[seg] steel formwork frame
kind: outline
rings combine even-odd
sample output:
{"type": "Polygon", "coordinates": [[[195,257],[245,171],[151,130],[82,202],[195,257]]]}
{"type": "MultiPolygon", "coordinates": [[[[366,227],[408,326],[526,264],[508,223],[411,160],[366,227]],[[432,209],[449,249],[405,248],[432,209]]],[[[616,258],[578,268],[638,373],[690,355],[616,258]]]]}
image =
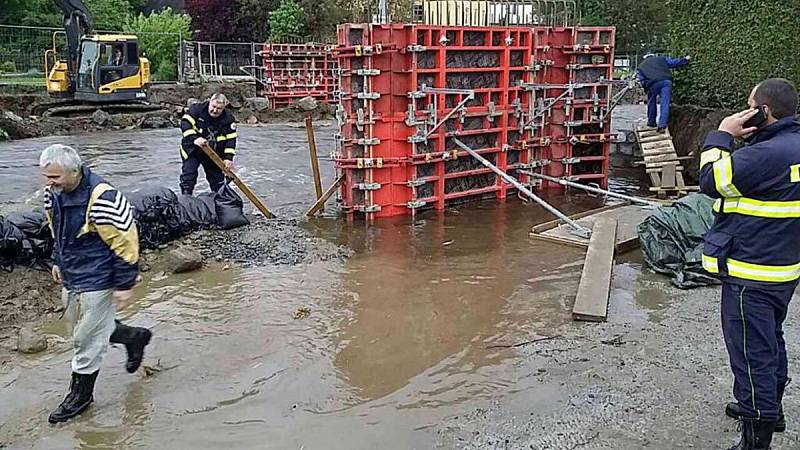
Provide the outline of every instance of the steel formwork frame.
{"type": "Polygon", "coordinates": [[[324,103],[331,103],[335,101],[335,97],[338,90],[338,62],[333,53],[333,47],[328,45],[315,43],[295,44],[273,44],[263,44],[261,51],[256,53],[261,56],[262,66],[257,68],[257,78],[263,95],[267,97],[272,108],[278,108],[287,106],[305,97],[311,97],[324,103]]]}
{"type": "Polygon", "coordinates": [[[613,57],[613,28],[491,27],[464,27],[403,24],[347,24],[339,27],[336,53],[340,64],[340,82],[336,166],[345,178],[340,194],[345,213],[370,219],[415,213],[424,208],[442,209],[464,199],[494,198],[502,201],[514,188],[476,161],[452,141],[456,136],[493,164],[533,186],[563,188],[556,183],[542,183],[517,171],[525,169],[580,182],[607,185],[609,143],[613,140],[608,115],[613,57]]]}

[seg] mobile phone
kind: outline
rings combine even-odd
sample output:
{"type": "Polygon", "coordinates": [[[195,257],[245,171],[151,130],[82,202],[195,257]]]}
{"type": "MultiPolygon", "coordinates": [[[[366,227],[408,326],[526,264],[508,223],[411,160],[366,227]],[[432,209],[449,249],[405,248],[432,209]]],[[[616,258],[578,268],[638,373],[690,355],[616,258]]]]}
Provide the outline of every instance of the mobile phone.
{"type": "Polygon", "coordinates": [[[766,111],[764,105],[759,105],[757,108],[757,113],[749,119],[743,124],[743,128],[745,129],[753,127],[760,128],[767,119],[766,111]]]}

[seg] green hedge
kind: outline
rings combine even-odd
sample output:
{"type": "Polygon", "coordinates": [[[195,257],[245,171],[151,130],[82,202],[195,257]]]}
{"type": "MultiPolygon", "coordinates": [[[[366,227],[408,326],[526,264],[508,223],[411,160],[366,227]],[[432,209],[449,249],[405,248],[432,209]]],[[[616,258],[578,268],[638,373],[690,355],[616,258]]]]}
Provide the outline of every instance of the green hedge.
{"type": "Polygon", "coordinates": [[[688,69],[675,71],[675,98],[677,103],[694,104],[699,106],[744,109],[751,88],[760,81],[769,77],[786,77],[800,87],[800,20],[798,16],[798,0],[710,0],[699,2],[695,0],[669,0],[671,14],[670,41],[671,52],[673,56],[691,55],[693,59],[688,69]]]}

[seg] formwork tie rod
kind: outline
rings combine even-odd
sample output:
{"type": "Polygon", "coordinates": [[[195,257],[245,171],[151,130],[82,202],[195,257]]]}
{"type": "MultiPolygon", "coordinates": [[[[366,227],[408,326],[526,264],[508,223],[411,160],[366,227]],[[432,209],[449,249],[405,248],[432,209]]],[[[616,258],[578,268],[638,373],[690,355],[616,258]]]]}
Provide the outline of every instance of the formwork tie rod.
{"type": "Polygon", "coordinates": [[[518,190],[526,195],[563,221],[568,224],[570,233],[585,238],[589,238],[591,234],[591,230],[582,226],[536,195],[516,179],[500,169],[457,138],[452,138],[453,142],[479,161],[486,167],[490,169],[503,179],[515,186],[518,190]]]}
{"type": "Polygon", "coordinates": [[[607,190],[569,181],[562,178],[557,178],[534,172],[528,171],[519,171],[523,174],[562,185],[584,190],[590,192],[596,193],[625,200],[650,207],[659,207],[663,206],[662,204],[639,197],[625,195],[607,190]]]}

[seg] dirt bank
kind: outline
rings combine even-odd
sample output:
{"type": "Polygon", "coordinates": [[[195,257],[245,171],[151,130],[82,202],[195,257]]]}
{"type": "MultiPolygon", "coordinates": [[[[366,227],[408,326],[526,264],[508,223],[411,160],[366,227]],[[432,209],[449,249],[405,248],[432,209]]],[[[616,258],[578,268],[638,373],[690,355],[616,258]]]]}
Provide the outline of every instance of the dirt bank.
{"type": "MultiPolygon", "coordinates": [[[[270,264],[275,265],[294,265],[337,258],[343,259],[349,256],[348,251],[313,236],[303,228],[298,220],[275,220],[267,221],[260,217],[250,217],[251,225],[231,230],[212,230],[195,233],[155,251],[142,251],[140,266],[143,277],[165,277],[172,272],[174,262],[169,256],[170,251],[177,247],[187,247],[198,250],[206,264],[216,264],[216,271],[233,264],[246,265],[270,264]]],[[[13,272],[0,272],[0,344],[0,348],[10,351],[16,344],[17,330],[24,325],[38,326],[58,316],[62,310],[60,302],[60,285],[53,282],[48,271],[42,268],[27,268],[17,266],[13,272]]]]}
{"type": "Polygon", "coordinates": [[[269,109],[266,99],[255,96],[254,86],[249,83],[209,83],[200,85],[175,84],[155,85],[148,90],[148,102],[161,107],[157,110],[132,114],[116,113],[99,108],[70,113],[68,117],[46,116],[47,105],[55,106],[58,101],[51,98],[42,90],[27,89],[20,92],[16,87],[0,86],[0,141],[7,139],[21,139],[54,135],[66,135],[105,130],[170,128],[177,126],[186,106],[206,99],[216,92],[226,93],[231,102],[230,107],[239,122],[253,124],[298,121],[309,115],[316,119],[332,118],[333,108],[323,104],[312,105],[305,109],[299,106],[293,106],[277,110],[269,109]]]}
{"type": "Polygon", "coordinates": [[[670,108],[670,121],[669,125],[676,151],[679,156],[686,156],[692,153],[693,159],[683,162],[684,174],[692,184],[696,184],[700,152],[706,135],[711,131],[717,129],[722,119],[735,111],[705,108],[693,106],[676,105],[670,108]]]}
{"type": "MultiPolygon", "coordinates": [[[[635,290],[636,265],[617,264],[615,270],[608,324],[571,324],[552,330],[551,339],[519,346],[522,359],[517,364],[525,369],[535,381],[533,388],[521,389],[512,396],[496,399],[492,404],[449,419],[436,427],[440,448],[478,449],[609,449],[622,450],[690,448],[705,449],[728,448],[737,436],[735,421],[724,416],[723,407],[731,398],[731,378],[719,322],[719,287],[681,291],[659,282],[657,277],[635,290]],[[647,307],[647,317],[625,316],[620,313],[631,301],[647,307]]],[[[792,308],[787,321],[786,334],[791,374],[799,371],[800,334],[794,325],[800,317],[796,308],[792,308]]],[[[777,450],[800,449],[800,429],[793,419],[787,432],[775,436],[772,448],[777,450]]],[[[787,417],[796,418],[800,413],[800,402],[796,386],[789,386],[784,403],[787,417]]],[[[510,348],[497,351],[516,352],[510,348]]]]}

